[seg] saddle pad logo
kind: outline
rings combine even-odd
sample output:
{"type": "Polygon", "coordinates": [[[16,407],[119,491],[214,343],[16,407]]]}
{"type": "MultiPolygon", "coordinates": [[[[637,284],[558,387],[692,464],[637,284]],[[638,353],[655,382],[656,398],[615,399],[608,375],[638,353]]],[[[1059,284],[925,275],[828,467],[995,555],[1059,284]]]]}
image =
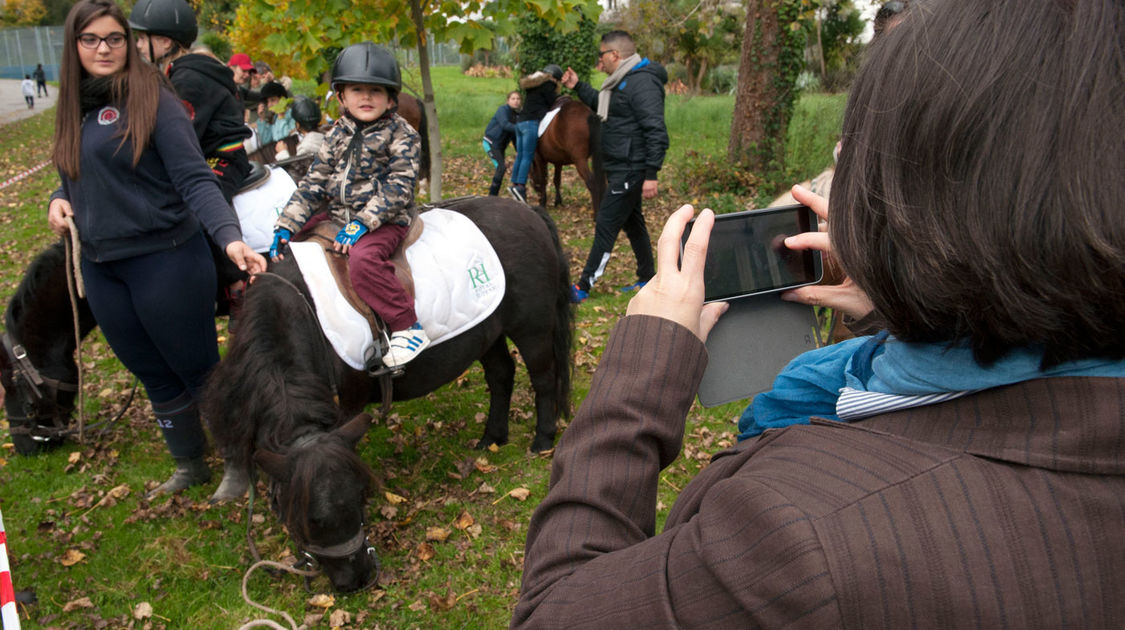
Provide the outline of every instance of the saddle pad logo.
{"type": "Polygon", "coordinates": [[[470,261],[466,269],[468,275],[471,288],[476,297],[480,299],[495,292],[500,289],[495,281],[489,276],[488,271],[484,262],[479,256],[474,256],[470,261]]]}
{"type": "Polygon", "coordinates": [[[103,125],[110,125],[115,123],[119,119],[120,115],[119,110],[112,106],[106,106],[101,109],[98,115],[97,120],[98,124],[103,125]]]}

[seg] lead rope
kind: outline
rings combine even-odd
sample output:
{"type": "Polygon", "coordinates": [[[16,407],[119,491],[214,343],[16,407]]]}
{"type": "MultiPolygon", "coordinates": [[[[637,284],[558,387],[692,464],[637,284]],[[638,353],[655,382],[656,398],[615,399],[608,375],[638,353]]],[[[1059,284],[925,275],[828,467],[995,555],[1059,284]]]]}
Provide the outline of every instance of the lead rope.
{"type": "MultiPolygon", "coordinates": [[[[319,571],[307,571],[294,568],[277,562],[266,560],[262,560],[249,567],[242,581],[242,596],[246,603],[265,612],[283,617],[289,624],[289,630],[299,630],[295,620],[287,613],[255,602],[248,596],[247,585],[251,573],[259,567],[267,567],[307,577],[312,577],[318,575],[319,571]]],[[[258,619],[247,622],[238,628],[244,630],[255,627],[268,627],[277,630],[288,630],[276,622],[268,619],[258,619]]]]}
{"type": "Polygon", "coordinates": [[[64,239],[67,264],[70,272],[66,274],[72,313],[76,345],[75,356],[77,368],[78,428],[78,439],[80,443],[85,443],[84,427],[84,398],[83,375],[81,356],[81,336],[78,309],[78,299],[85,297],[84,282],[81,275],[80,266],[80,243],[78,237],[78,232],[72,216],[67,216],[66,220],[69,230],[69,239],[64,239]]]}

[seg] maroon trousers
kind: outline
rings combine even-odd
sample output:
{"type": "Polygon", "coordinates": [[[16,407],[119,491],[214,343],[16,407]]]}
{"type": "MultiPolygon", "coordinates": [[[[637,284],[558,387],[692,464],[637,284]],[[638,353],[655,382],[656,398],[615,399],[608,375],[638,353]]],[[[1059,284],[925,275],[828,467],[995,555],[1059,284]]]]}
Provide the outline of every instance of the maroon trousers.
{"type": "Polygon", "coordinates": [[[390,258],[407,234],[409,227],[390,224],[384,224],[362,236],[350,250],[349,273],[354,288],[361,299],[370,306],[384,321],[391,333],[407,329],[418,320],[414,307],[414,300],[405,290],[395,275],[395,270],[390,258]]]}

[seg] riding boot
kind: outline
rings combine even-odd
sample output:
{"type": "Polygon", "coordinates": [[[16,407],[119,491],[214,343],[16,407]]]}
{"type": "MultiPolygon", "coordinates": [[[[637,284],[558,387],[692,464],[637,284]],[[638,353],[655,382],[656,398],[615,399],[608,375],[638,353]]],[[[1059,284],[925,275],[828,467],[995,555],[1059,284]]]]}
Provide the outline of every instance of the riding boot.
{"type": "Polygon", "coordinates": [[[245,462],[237,463],[231,458],[224,458],[224,470],[222,479],[219,486],[210,499],[210,503],[215,503],[240,499],[247,494],[250,484],[249,468],[245,462]]]}
{"type": "Polygon", "coordinates": [[[151,498],[163,493],[175,492],[191,486],[205,483],[210,480],[211,474],[204,460],[204,455],[206,448],[206,439],[200,420],[197,406],[189,393],[185,392],[171,401],[160,403],[153,403],[153,409],[162,432],[169,451],[178,465],[172,477],[149,493],[146,497],[151,498]]]}
{"type": "Polygon", "coordinates": [[[146,499],[150,500],[164,493],[171,494],[190,487],[208,482],[211,478],[211,472],[203,456],[193,458],[183,457],[174,457],[176,464],[176,470],[170,478],[158,487],[146,494],[146,499]]]}

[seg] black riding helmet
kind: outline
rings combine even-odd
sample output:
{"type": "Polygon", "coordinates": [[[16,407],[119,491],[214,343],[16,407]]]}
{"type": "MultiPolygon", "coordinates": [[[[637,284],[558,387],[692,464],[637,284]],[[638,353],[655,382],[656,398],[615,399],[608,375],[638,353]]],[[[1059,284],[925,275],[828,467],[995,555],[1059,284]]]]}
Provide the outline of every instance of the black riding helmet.
{"type": "Polygon", "coordinates": [[[193,10],[186,0],[138,0],[129,17],[129,23],[134,31],[168,37],[187,50],[199,35],[197,21],[193,10]]]}
{"type": "Polygon", "coordinates": [[[393,54],[387,49],[369,42],[363,42],[346,47],[338,56],[333,65],[331,75],[331,85],[333,90],[340,91],[340,84],[364,84],[385,86],[391,93],[391,97],[396,96],[401,89],[401,76],[398,64],[393,54]]]}
{"type": "Polygon", "coordinates": [[[260,89],[260,93],[262,100],[265,100],[272,97],[286,98],[289,95],[285,87],[280,83],[275,81],[271,81],[263,85],[260,89]]]}
{"type": "Polygon", "coordinates": [[[563,69],[559,65],[555,64],[547,64],[542,70],[542,72],[549,74],[557,80],[561,80],[564,73],[563,69]]]}
{"type": "Polygon", "coordinates": [[[304,96],[299,96],[295,98],[291,108],[292,117],[297,123],[308,129],[315,129],[320,125],[321,115],[320,109],[316,102],[309,98],[304,96]]]}

